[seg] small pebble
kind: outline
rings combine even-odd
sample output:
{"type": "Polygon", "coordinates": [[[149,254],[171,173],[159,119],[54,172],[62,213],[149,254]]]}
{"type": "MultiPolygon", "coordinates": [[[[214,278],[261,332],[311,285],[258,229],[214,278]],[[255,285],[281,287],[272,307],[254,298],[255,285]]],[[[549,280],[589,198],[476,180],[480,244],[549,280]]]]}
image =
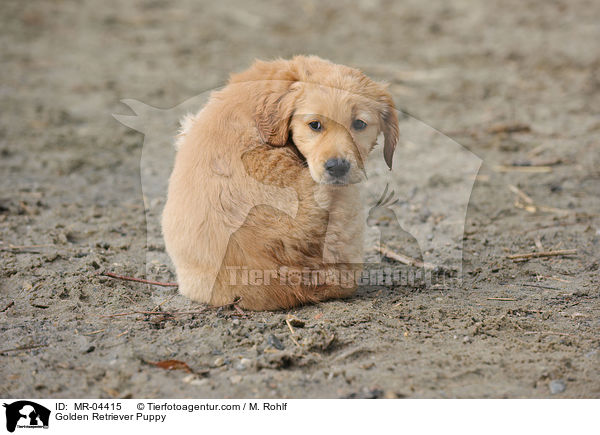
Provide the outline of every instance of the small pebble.
{"type": "Polygon", "coordinates": [[[284,350],[285,347],[284,346],[282,343],[275,335],[271,334],[267,337],[267,343],[273,347],[279,350],[284,350]]]}
{"type": "Polygon", "coordinates": [[[219,367],[224,365],[225,363],[225,359],[222,357],[218,357],[214,360],[213,365],[215,367],[219,367]]]}
{"type": "Polygon", "coordinates": [[[232,384],[237,384],[241,382],[242,380],[242,376],[238,375],[233,375],[235,376],[231,376],[229,379],[232,384]]]}
{"type": "Polygon", "coordinates": [[[383,397],[385,399],[397,399],[402,397],[393,391],[389,391],[389,390],[384,392],[383,397]]]}
{"type": "Polygon", "coordinates": [[[559,394],[565,391],[566,387],[565,382],[562,380],[554,380],[549,383],[549,387],[551,394],[559,394]]]}
{"type": "Polygon", "coordinates": [[[202,385],[208,382],[209,381],[205,378],[199,378],[197,375],[191,374],[183,378],[183,382],[186,383],[193,385],[202,385]]]}
{"type": "Polygon", "coordinates": [[[289,320],[288,321],[292,327],[303,328],[305,325],[305,321],[298,318],[294,316],[289,316],[287,320],[289,320]]]}

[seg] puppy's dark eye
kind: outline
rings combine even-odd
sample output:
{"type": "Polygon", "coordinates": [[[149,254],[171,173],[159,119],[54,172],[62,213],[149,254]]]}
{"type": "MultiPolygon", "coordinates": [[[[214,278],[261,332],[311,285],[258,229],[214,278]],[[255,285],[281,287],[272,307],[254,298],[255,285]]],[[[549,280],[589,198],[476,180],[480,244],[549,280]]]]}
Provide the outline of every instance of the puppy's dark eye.
{"type": "Polygon", "coordinates": [[[367,127],[367,124],[363,121],[359,119],[357,119],[353,121],[352,126],[355,130],[362,130],[367,127]]]}
{"type": "Polygon", "coordinates": [[[315,131],[321,131],[322,129],[322,124],[318,121],[313,121],[308,124],[311,129],[315,131]]]}

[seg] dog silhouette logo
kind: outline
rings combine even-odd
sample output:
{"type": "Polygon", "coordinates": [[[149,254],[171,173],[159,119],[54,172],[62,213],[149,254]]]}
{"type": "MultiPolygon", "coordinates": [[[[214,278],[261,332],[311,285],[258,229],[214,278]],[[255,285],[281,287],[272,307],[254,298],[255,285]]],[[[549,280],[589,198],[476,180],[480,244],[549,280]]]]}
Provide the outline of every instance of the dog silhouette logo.
{"type": "Polygon", "coordinates": [[[6,409],[6,427],[9,432],[14,432],[16,428],[48,428],[51,411],[45,407],[34,402],[22,400],[24,401],[17,401],[10,404],[2,404],[6,409]]]}

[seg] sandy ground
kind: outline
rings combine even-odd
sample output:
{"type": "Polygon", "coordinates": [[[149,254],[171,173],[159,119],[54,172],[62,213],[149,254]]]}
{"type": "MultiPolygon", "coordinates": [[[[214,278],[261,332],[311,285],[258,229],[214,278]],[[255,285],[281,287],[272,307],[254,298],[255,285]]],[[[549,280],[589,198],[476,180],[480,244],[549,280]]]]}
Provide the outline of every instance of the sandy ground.
{"type": "MultiPolygon", "coordinates": [[[[362,1],[355,4],[276,1],[264,6],[241,2],[99,2],[68,0],[30,3],[6,0],[0,10],[1,77],[0,86],[0,259],[0,397],[334,397],[483,398],[600,397],[600,143],[599,2],[586,1],[420,2],[362,1]],[[98,277],[100,270],[160,280],[174,280],[159,236],[151,223],[161,205],[160,188],[144,205],[143,194],[166,182],[161,173],[143,175],[144,168],[162,160],[155,155],[139,168],[148,139],[114,120],[112,113],[133,114],[119,101],[128,97],[165,110],[223,84],[230,72],[245,69],[254,58],[288,57],[298,53],[313,54],[361,68],[376,79],[388,81],[398,107],[416,119],[463,145],[482,164],[468,204],[463,233],[446,245],[463,253],[462,271],[439,286],[404,285],[360,288],[355,298],[280,312],[259,312],[241,318],[230,308],[180,316],[136,314],[104,318],[115,313],[160,309],[165,312],[201,310],[170,289],[98,277]],[[576,254],[514,262],[508,254],[576,248],[576,254]],[[170,359],[184,361],[194,373],[178,370],[167,371],[147,363],[170,359]],[[285,321],[290,313],[305,323],[292,334],[285,321]]],[[[391,177],[406,190],[398,190],[402,226],[445,234],[439,223],[454,212],[453,201],[438,201],[435,188],[453,186],[452,176],[427,176],[413,163],[414,143],[406,140],[398,150],[402,165],[391,177]],[[430,208],[417,197],[422,183],[430,189],[430,208]]],[[[410,254],[416,243],[388,231],[390,248],[410,254]]],[[[171,151],[171,140],[167,136],[161,146],[171,151]]],[[[422,256],[433,253],[419,243],[422,256]]],[[[380,193],[370,189],[370,204],[380,193]]],[[[376,178],[383,167],[373,163],[376,178]]],[[[389,260],[386,266],[406,270],[389,260]]]]}

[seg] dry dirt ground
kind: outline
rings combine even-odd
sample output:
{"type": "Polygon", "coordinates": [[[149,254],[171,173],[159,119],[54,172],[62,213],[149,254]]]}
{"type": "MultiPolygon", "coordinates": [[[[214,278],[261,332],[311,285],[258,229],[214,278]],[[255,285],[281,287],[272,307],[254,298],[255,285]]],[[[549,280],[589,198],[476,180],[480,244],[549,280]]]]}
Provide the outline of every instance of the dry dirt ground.
{"type": "MultiPolygon", "coordinates": [[[[591,1],[405,2],[366,0],[355,2],[278,1],[255,5],[250,2],[85,1],[59,0],[44,2],[3,1],[1,13],[0,148],[0,397],[260,397],[337,398],[341,397],[480,398],[600,398],[600,142],[600,63],[598,50],[600,3],[591,1]],[[440,286],[403,285],[360,288],[355,298],[280,312],[258,312],[241,318],[231,308],[178,316],[133,314],[115,317],[102,317],[131,311],[191,311],[203,308],[177,295],[176,290],[98,277],[100,270],[141,277],[147,275],[146,253],[164,254],[160,238],[148,244],[140,167],[145,136],[118,123],[111,113],[132,114],[119,100],[130,97],[165,109],[224,83],[229,73],[246,68],[254,58],[288,57],[298,53],[313,54],[361,68],[376,79],[388,81],[396,103],[404,111],[462,144],[483,161],[470,199],[463,238],[463,273],[440,286]],[[510,253],[576,249],[573,255],[512,261],[510,253]],[[192,370],[166,370],[148,363],[171,359],[185,362],[192,370]],[[292,333],[285,322],[289,313],[305,322],[292,333]]],[[[402,219],[434,225],[445,217],[411,204],[411,196],[403,196],[402,219]]],[[[174,280],[168,265],[154,262],[150,279],[174,280]]],[[[430,188],[453,182],[443,177],[430,177],[430,188]]],[[[402,253],[403,243],[391,234],[389,245],[402,253]]],[[[410,187],[410,172],[394,176],[410,187]]],[[[399,153],[410,152],[410,144],[400,144],[399,153]]]]}

